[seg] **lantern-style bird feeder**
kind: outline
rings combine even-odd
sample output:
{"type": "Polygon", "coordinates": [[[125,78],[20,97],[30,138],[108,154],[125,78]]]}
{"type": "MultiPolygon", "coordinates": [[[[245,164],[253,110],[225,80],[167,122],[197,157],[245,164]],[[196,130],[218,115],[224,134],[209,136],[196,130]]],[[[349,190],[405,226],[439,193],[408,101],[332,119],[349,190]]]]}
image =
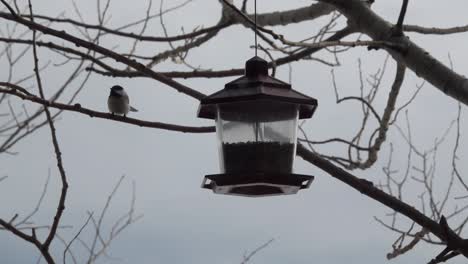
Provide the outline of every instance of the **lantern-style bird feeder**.
{"type": "Polygon", "coordinates": [[[219,149],[221,174],[206,175],[201,187],[213,190],[214,193],[253,197],[292,194],[309,187],[314,178],[313,176],[301,175],[292,173],[296,149],[298,119],[311,118],[317,106],[317,100],[291,89],[291,85],[269,76],[268,71],[268,62],[258,57],[254,57],[246,62],[245,76],[226,84],[224,89],[202,99],[198,112],[198,117],[216,120],[216,128],[219,149]]]}

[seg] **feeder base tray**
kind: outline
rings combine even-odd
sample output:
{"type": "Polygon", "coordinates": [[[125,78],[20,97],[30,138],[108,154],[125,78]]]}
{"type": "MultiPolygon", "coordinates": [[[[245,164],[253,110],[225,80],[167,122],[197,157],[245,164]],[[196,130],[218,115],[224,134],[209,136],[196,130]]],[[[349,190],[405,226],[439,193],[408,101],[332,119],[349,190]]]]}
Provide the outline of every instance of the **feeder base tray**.
{"type": "Polygon", "coordinates": [[[315,177],[312,176],[297,174],[271,173],[229,173],[223,174],[206,175],[201,188],[210,189],[215,193],[219,194],[232,195],[251,197],[273,196],[295,194],[300,190],[309,188],[309,187],[315,177]]]}

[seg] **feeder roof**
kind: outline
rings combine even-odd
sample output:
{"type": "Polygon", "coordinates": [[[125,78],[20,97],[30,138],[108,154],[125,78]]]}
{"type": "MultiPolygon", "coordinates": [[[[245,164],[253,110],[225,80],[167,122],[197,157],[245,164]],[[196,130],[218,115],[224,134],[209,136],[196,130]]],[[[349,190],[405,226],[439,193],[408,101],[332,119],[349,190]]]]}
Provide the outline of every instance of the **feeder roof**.
{"type": "Polygon", "coordinates": [[[202,99],[198,111],[198,117],[205,118],[214,119],[216,115],[216,104],[252,101],[261,101],[284,102],[299,105],[299,118],[302,119],[310,118],[313,114],[317,105],[317,100],[292,89],[291,85],[268,75],[268,62],[256,56],[246,62],[245,75],[233,81],[226,84],[224,89],[202,99]]]}

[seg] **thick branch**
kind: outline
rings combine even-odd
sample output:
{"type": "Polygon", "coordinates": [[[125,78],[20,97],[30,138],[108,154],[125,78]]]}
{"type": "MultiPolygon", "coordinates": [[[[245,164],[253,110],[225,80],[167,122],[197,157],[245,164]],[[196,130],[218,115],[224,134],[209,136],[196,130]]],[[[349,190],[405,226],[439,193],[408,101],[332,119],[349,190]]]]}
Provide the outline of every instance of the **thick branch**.
{"type": "MultiPolygon", "coordinates": [[[[426,51],[405,37],[393,38],[392,41],[399,43],[407,48],[405,54],[391,49],[387,49],[394,59],[404,64],[413,71],[420,77],[426,80],[440,90],[464,104],[468,104],[468,80],[463,76],[456,73],[444,65],[433,57],[426,51]]],[[[358,30],[368,35],[375,40],[388,40],[392,32],[392,25],[376,14],[360,0],[322,0],[320,1],[334,5],[350,20],[354,23],[358,30]]]]}
{"type": "Polygon", "coordinates": [[[268,26],[285,25],[293,23],[299,23],[305,21],[313,20],[320,17],[330,14],[332,12],[336,10],[334,6],[323,3],[317,3],[309,6],[291,10],[261,14],[257,15],[257,21],[258,25],[263,26],[268,26]]]}
{"type": "MultiPolygon", "coordinates": [[[[446,233],[438,223],[426,216],[415,208],[392,196],[375,187],[372,182],[359,178],[336,166],[332,163],[324,159],[318,155],[308,150],[302,145],[298,143],[297,151],[297,155],[326,172],[333,177],[344,183],[363,194],[371,198],[404,215],[432,233],[443,241],[447,241],[446,233]]],[[[452,238],[459,249],[468,254],[468,249],[463,247],[463,239],[456,235],[456,237],[452,238]]]]}

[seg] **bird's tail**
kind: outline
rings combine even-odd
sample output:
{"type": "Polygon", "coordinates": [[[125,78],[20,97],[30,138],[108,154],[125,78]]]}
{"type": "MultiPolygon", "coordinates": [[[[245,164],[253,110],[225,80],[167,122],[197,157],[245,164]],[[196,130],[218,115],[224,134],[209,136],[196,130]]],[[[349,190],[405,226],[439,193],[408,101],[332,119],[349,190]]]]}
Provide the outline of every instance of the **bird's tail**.
{"type": "Polygon", "coordinates": [[[137,112],[139,111],[135,108],[131,106],[130,105],[129,110],[132,112],[137,112]]]}

